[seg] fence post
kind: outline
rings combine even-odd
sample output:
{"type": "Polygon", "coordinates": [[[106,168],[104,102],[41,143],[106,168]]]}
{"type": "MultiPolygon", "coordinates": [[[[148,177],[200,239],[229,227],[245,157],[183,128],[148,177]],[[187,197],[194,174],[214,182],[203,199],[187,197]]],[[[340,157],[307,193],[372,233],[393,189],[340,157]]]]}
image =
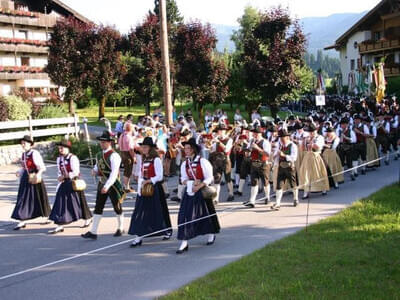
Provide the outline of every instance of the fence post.
{"type": "Polygon", "coordinates": [[[79,138],[79,128],[78,124],[79,120],[79,116],[75,113],[74,114],[74,120],[75,132],[75,136],[78,140],[79,138]]]}
{"type": "Polygon", "coordinates": [[[35,138],[33,136],[33,129],[32,122],[32,118],[29,114],[28,118],[29,126],[29,132],[31,139],[35,138]]]}

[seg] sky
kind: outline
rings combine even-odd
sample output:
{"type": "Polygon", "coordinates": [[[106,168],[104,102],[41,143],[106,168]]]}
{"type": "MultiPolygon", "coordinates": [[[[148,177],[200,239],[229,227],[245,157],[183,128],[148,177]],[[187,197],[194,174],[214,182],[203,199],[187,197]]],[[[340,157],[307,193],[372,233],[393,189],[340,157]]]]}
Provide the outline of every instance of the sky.
{"type": "MultiPolygon", "coordinates": [[[[197,19],[203,22],[208,22],[214,24],[233,25],[237,25],[237,20],[243,13],[245,6],[250,5],[261,9],[265,9],[274,6],[281,5],[290,9],[292,15],[300,18],[309,17],[321,17],[330,15],[336,13],[359,13],[373,8],[381,0],[358,0],[356,1],[346,0],[241,0],[176,0],[179,8],[186,21],[197,19]]],[[[121,32],[125,33],[129,31],[131,27],[141,22],[144,18],[148,11],[154,9],[154,0],[61,0],[66,4],[91,20],[97,23],[102,23],[106,25],[115,25],[121,32]]]]}

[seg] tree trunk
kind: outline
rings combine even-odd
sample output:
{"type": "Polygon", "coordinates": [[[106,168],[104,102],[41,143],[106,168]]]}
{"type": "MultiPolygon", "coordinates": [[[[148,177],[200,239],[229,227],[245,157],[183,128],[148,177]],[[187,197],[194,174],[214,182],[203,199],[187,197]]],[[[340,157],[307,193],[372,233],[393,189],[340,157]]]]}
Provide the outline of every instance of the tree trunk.
{"type": "Polygon", "coordinates": [[[69,101],[69,113],[72,115],[76,114],[75,113],[75,109],[73,97],[70,97],[68,103],[69,101]]]}
{"type": "Polygon", "coordinates": [[[270,104],[270,109],[272,118],[276,119],[276,118],[278,115],[279,110],[279,106],[275,104],[270,104]]]}
{"type": "Polygon", "coordinates": [[[198,103],[197,106],[199,119],[198,123],[203,127],[204,123],[204,107],[203,103],[198,103]]]}
{"type": "Polygon", "coordinates": [[[148,97],[147,96],[146,105],[145,111],[146,115],[150,115],[150,101],[148,97]]]}
{"type": "Polygon", "coordinates": [[[105,117],[105,110],[106,96],[103,96],[100,101],[99,106],[99,115],[98,119],[100,120],[101,118],[105,117]]]}

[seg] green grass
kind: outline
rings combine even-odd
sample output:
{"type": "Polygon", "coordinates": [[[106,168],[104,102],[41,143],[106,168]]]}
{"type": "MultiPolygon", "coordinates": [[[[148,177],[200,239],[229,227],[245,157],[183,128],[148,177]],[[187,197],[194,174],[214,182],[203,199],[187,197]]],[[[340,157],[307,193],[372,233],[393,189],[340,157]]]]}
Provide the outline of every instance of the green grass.
{"type": "Polygon", "coordinates": [[[269,245],[196,281],[162,299],[331,299],[400,299],[400,185],[394,185],[385,188],[358,202],[336,215],[309,227],[307,232],[303,230],[293,235],[269,245]]]}
{"type": "MultiPolygon", "coordinates": [[[[114,112],[114,107],[105,107],[105,117],[111,121],[113,129],[117,120],[117,119],[121,114],[125,116],[130,113],[134,115],[136,121],[138,116],[141,116],[145,114],[145,105],[136,105],[131,107],[116,107],[114,112]]],[[[98,106],[93,106],[88,108],[80,109],[75,110],[80,117],[86,117],[91,125],[98,126],[104,126],[104,121],[98,121],[98,106]]],[[[236,109],[239,108],[241,111],[243,116],[246,118],[248,117],[246,112],[244,106],[233,105],[232,110],[229,104],[221,104],[216,106],[212,105],[207,105],[204,109],[204,113],[207,109],[212,112],[216,111],[218,109],[222,109],[228,113],[228,118],[232,121],[236,109]]],[[[177,102],[175,106],[176,110],[179,115],[182,109],[185,113],[189,108],[193,111],[194,118],[198,123],[198,113],[194,110],[192,102],[185,102],[183,103],[177,102]]],[[[151,103],[151,112],[160,105],[158,103],[151,103]]],[[[286,118],[287,114],[286,112],[280,112],[279,115],[282,118],[286,118]]],[[[270,116],[270,111],[262,111],[262,114],[266,116],[270,116]]]]}

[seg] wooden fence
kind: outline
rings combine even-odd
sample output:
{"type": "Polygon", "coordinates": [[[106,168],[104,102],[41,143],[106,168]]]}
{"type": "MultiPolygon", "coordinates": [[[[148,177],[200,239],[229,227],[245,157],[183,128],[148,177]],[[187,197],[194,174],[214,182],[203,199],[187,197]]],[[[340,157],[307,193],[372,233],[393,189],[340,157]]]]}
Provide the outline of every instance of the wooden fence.
{"type": "Polygon", "coordinates": [[[28,135],[33,138],[38,137],[42,137],[60,135],[74,135],[78,138],[80,129],[78,124],[79,122],[79,116],[75,114],[74,116],[61,118],[44,119],[32,120],[30,117],[28,120],[0,122],[0,141],[16,140],[24,137],[22,136],[28,135]],[[62,127],[48,128],[42,128],[55,125],[66,125],[62,127]],[[13,130],[16,129],[21,129],[21,131],[11,131],[5,132],[5,130],[13,130]],[[38,129],[34,129],[38,127],[38,129]]]}

